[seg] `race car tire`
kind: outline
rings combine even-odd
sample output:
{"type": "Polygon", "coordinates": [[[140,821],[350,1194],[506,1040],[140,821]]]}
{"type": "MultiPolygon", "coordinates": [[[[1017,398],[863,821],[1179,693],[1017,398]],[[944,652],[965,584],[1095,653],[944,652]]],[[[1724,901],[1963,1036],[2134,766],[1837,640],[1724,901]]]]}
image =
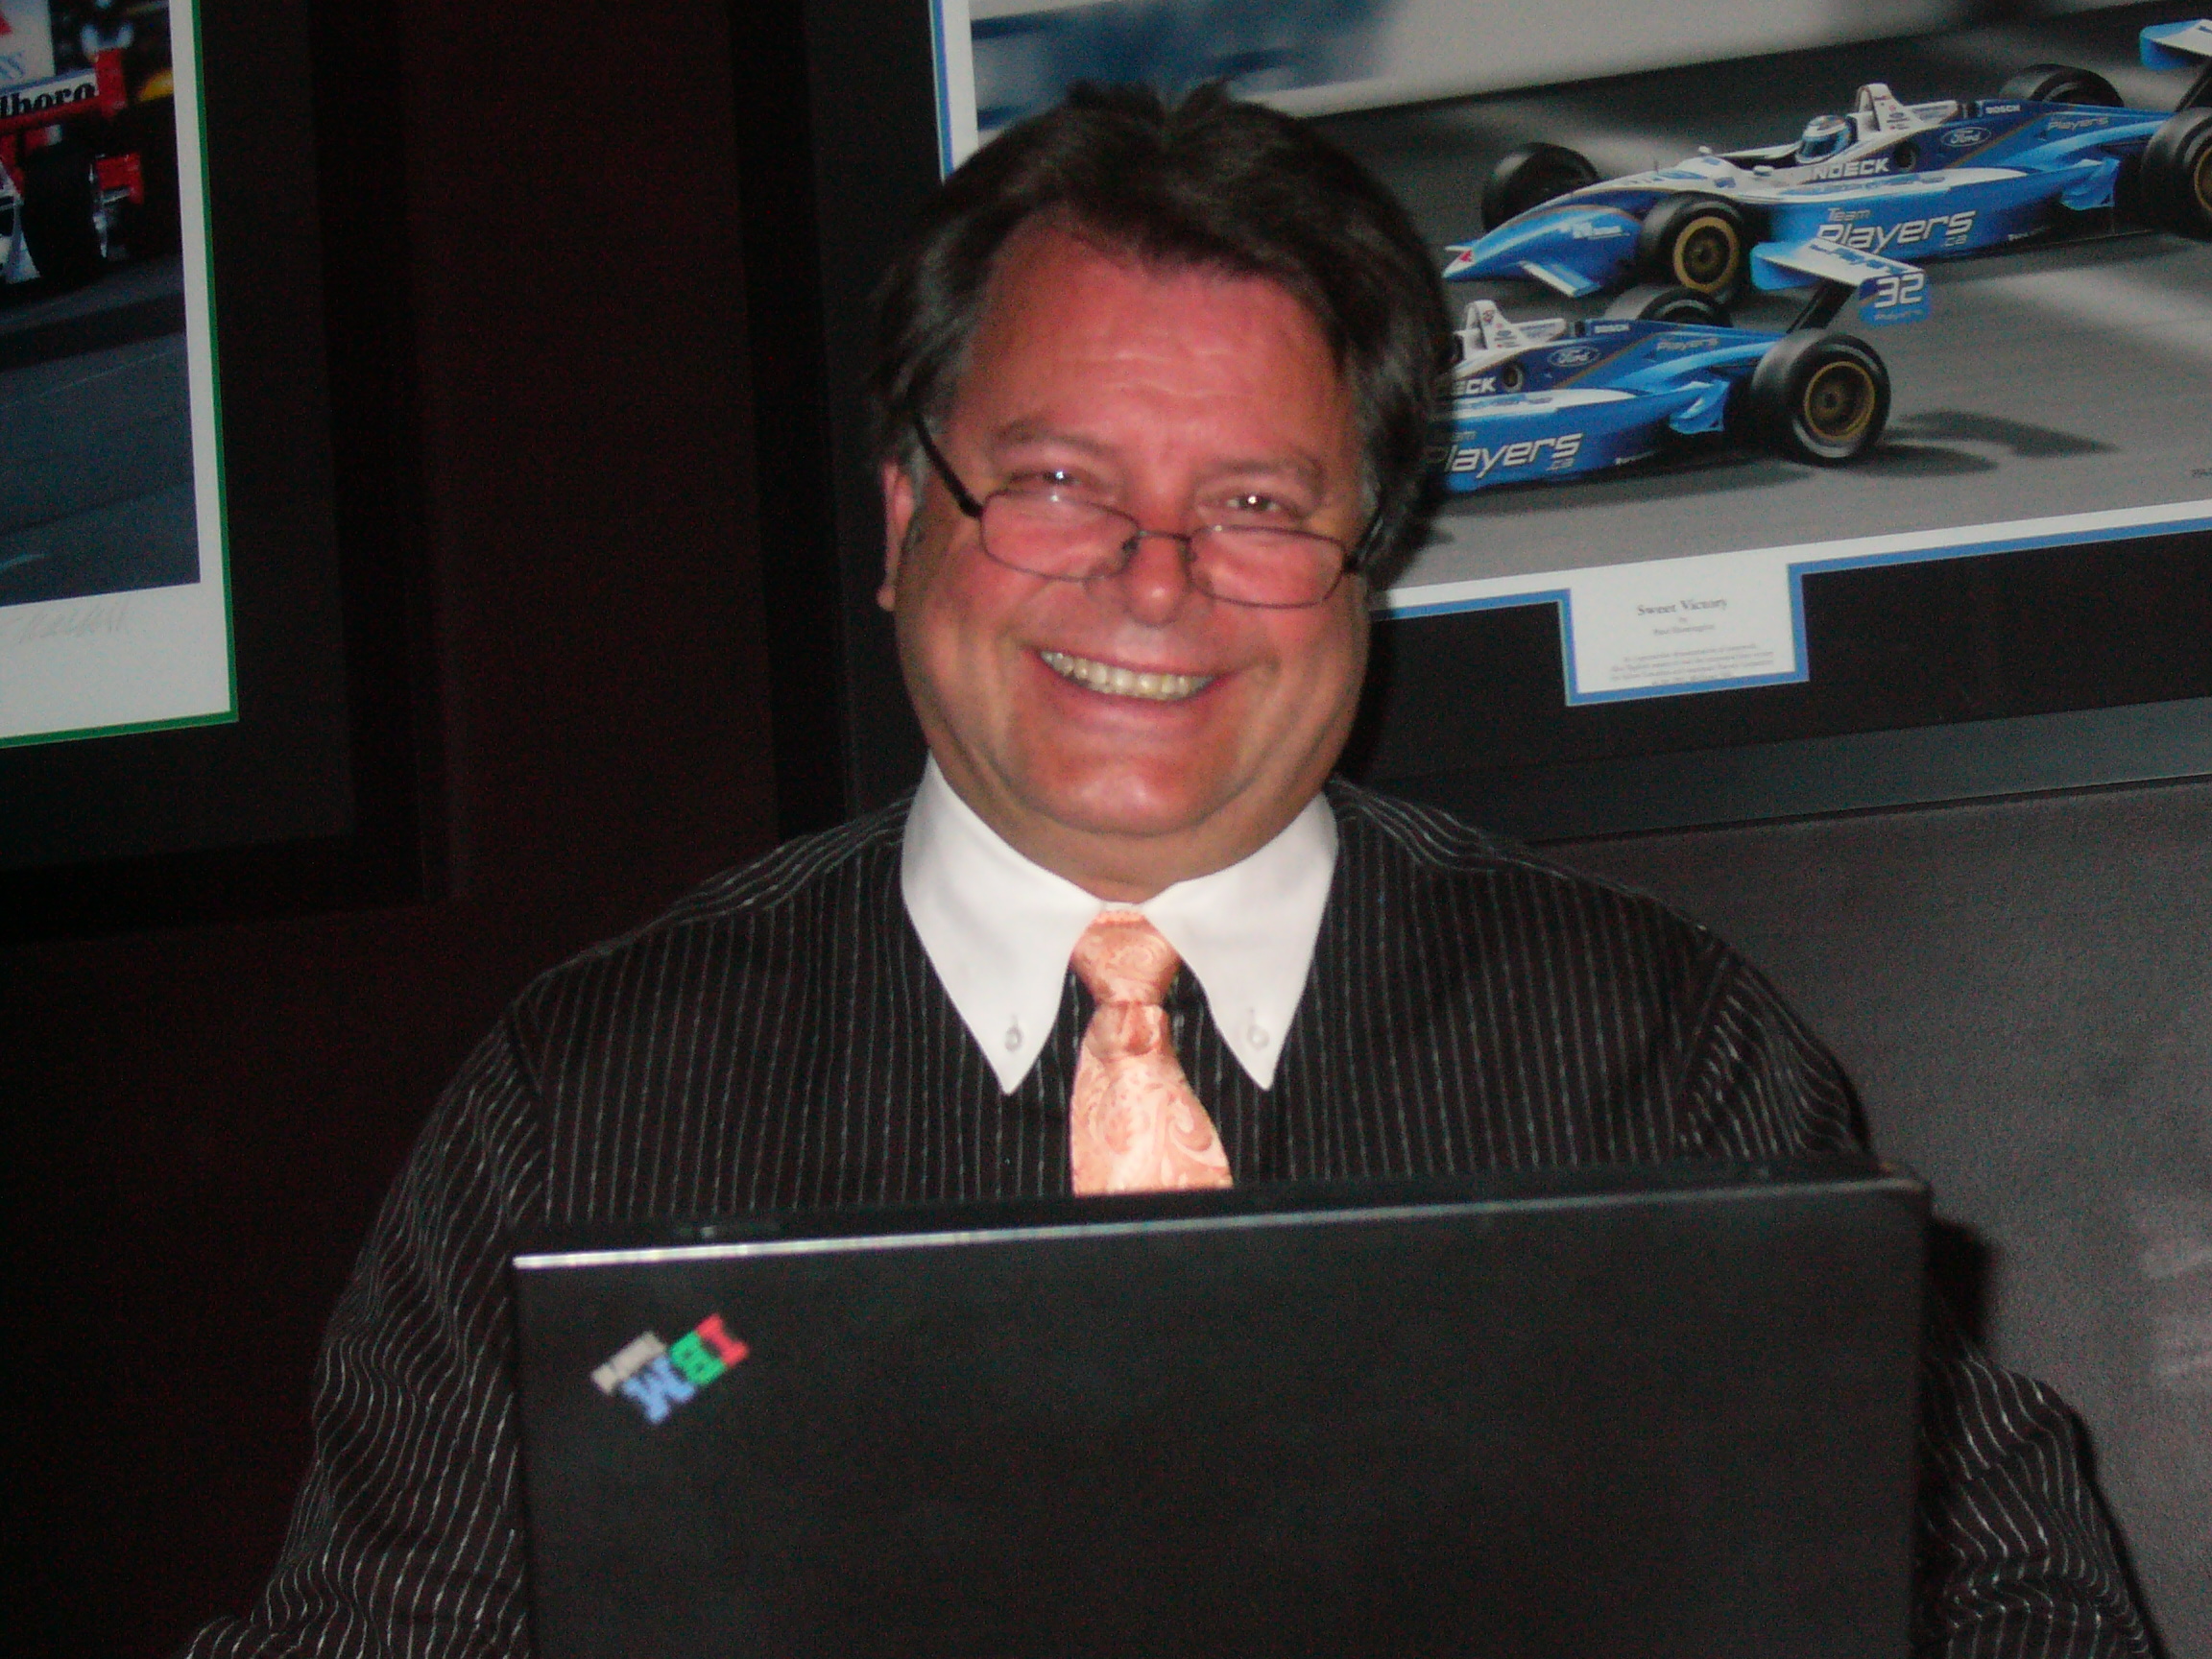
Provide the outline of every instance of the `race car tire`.
{"type": "Polygon", "coordinates": [[[1511,150],[1492,167],[1481,196],[1482,228],[1492,230],[1533,207],[1599,180],[1594,165],[1576,152],[1550,143],[1533,143],[1511,150]]]}
{"type": "Polygon", "coordinates": [[[2178,111],[2162,124],[2147,145],[2141,159],[2140,184],[2145,217],[2160,228],[2196,238],[2212,238],[2212,108],[2195,108],[2178,111]]]}
{"type": "Polygon", "coordinates": [[[78,145],[64,141],[25,157],[20,225],[32,259],[48,287],[58,289],[80,286],[98,276],[106,261],[106,246],[100,224],[100,198],[91,156],[78,145]]]}
{"type": "Polygon", "coordinates": [[[1678,285],[1640,284],[1624,291],[1606,307],[1605,318],[1619,320],[1645,320],[1725,327],[1732,325],[1727,308],[1710,295],[1678,285]]]}
{"type": "Polygon", "coordinates": [[[2192,83],[2176,106],[2176,110],[2212,107],[2212,62],[2208,62],[2192,83]]]}
{"type": "Polygon", "coordinates": [[[140,162],[143,203],[119,204],[117,231],[114,237],[133,259],[176,252],[181,245],[180,204],[178,145],[173,99],[162,98],[136,105],[110,123],[103,142],[107,155],[136,152],[140,162]]]}
{"type": "Polygon", "coordinates": [[[1685,287],[1726,302],[1742,289],[1747,273],[1750,237],[1743,214],[1731,204],[1712,196],[1681,195],[1665,200],[1646,216],[1638,235],[1636,272],[1646,281],[1659,285],[1685,287]]]}
{"type": "Polygon", "coordinates": [[[2028,65],[2006,81],[2001,89],[2002,96],[2021,100],[2115,108],[2124,106],[2124,100],[2108,81],[2096,72],[2061,64],[2045,62],[2028,65]]]}
{"type": "Polygon", "coordinates": [[[1871,349],[1849,335],[1804,331],[1784,336],[1758,363],[1743,390],[1749,437],[1785,457],[1816,465],[1839,465],[1858,459],[1879,442],[1890,405],[1890,383],[1885,364],[1871,349]]]}
{"type": "Polygon", "coordinates": [[[173,125],[165,132],[156,133],[141,152],[146,202],[133,210],[130,244],[132,254],[139,256],[174,252],[181,247],[181,213],[178,145],[173,125]]]}

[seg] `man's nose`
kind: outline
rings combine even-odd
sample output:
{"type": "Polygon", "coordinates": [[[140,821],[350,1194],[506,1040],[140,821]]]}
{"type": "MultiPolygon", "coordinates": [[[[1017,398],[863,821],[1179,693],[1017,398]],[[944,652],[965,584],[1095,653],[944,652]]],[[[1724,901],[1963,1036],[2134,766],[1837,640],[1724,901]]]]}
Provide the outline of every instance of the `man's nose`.
{"type": "Polygon", "coordinates": [[[1110,580],[1133,618],[1156,627],[1167,623],[1195,590],[1190,575],[1190,541],[1186,534],[1147,529],[1139,531],[1125,565],[1110,580]]]}

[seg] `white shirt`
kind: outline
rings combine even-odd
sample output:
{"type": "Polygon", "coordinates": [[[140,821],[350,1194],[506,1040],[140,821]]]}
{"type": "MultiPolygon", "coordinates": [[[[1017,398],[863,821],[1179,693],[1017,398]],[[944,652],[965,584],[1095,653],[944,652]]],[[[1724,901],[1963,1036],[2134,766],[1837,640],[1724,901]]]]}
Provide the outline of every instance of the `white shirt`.
{"type": "Polygon", "coordinates": [[[1056,1019],[1071,951],[1084,929],[1102,910],[1137,908],[1166,937],[1198,980],[1223,1040],[1258,1085],[1270,1088],[1283,1041],[1302,995],[1335,861],[1338,840],[1333,813],[1318,796],[1272,841],[1229,868],[1172,885],[1138,906],[1108,903],[1016,852],[951,790],[932,758],[927,765],[904,830],[901,881],[905,907],[932,966],[1007,1094],[1014,1091],[1032,1067],[1056,1019]]]}

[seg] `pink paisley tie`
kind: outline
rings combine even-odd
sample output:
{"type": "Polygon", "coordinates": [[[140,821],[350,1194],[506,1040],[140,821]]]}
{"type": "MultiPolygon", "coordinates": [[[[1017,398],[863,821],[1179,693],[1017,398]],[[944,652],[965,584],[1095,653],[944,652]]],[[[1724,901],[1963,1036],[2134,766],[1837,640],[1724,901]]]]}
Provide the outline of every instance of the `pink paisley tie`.
{"type": "Polygon", "coordinates": [[[1097,1001],[1081,1046],[1070,1103],[1070,1158],[1074,1192],[1091,1193],[1228,1186],[1233,1182],[1221,1140],[1175,1057],[1163,998],[1181,962],[1175,950],[1140,912],[1102,911],[1080,937],[1072,953],[1073,968],[1097,1001]]]}

